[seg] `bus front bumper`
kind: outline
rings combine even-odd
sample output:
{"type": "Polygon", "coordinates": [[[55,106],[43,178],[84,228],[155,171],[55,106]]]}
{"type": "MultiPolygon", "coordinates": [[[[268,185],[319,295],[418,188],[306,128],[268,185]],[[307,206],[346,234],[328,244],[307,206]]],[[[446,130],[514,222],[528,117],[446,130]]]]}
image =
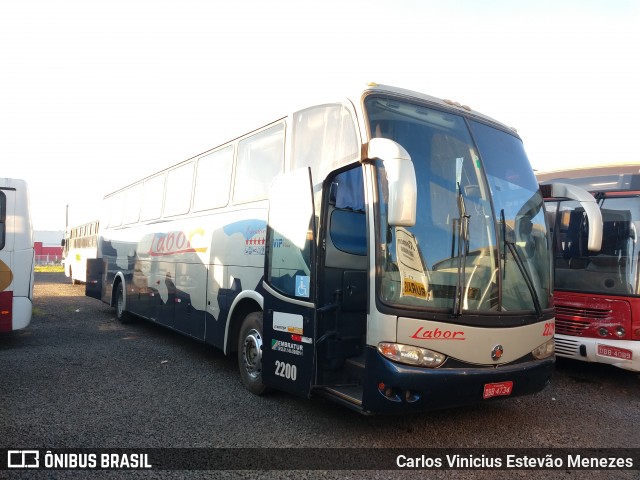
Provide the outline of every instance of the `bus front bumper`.
{"type": "Polygon", "coordinates": [[[559,356],[587,362],[602,363],[612,365],[627,370],[636,372],[640,372],[640,341],[611,340],[605,339],[587,338],[558,334],[555,335],[556,353],[559,356]]]}
{"type": "Polygon", "coordinates": [[[495,368],[489,367],[479,368],[471,365],[467,368],[451,368],[429,369],[398,364],[387,359],[378,353],[376,349],[369,347],[366,356],[366,372],[362,406],[364,411],[370,413],[401,413],[426,411],[489,402],[538,392],[544,389],[549,383],[553,373],[555,361],[554,357],[544,360],[505,365],[495,368]]]}

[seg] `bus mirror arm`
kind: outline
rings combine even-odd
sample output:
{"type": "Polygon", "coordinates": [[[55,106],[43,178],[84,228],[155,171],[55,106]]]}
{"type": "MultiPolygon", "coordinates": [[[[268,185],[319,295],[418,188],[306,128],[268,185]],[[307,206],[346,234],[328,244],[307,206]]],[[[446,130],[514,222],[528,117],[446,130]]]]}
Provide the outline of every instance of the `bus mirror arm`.
{"type": "Polygon", "coordinates": [[[409,227],[415,225],[416,219],[417,191],[417,182],[414,167],[410,155],[401,145],[389,139],[381,138],[374,138],[369,141],[367,148],[367,155],[370,160],[377,159],[382,161],[386,172],[388,187],[388,224],[392,226],[400,226],[409,227]]]}
{"type": "Polygon", "coordinates": [[[600,251],[602,242],[603,226],[602,214],[595,198],[587,191],[575,185],[560,183],[553,183],[551,186],[551,194],[553,198],[566,198],[580,202],[581,206],[583,207],[589,223],[588,250],[594,252],[600,251]]]}

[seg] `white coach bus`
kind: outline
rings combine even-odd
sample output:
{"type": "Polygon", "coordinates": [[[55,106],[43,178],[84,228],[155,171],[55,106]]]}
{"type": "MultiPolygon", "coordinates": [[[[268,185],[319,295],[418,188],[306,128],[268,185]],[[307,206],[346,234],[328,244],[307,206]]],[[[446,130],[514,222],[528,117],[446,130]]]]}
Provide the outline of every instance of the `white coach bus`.
{"type": "Polygon", "coordinates": [[[519,137],[512,129],[456,103],[393,87],[370,84],[354,97],[306,107],[213,149],[133,183],[105,197],[106,213],[100,224],[97,259],[89,262],[87,294],[115,306],[119,320],[128,321],[132,315],[145,318],[237,355],[242,380],[249,391],[259,395],[271,388],[302,396],[322,395],[363,413],[399,413],[462,405],[539,392],[549,382],[554,366],[554,319],[550,249],[542,196],[519,137]]]}
{"type": "Polygon", "coordinates": [[[25,328],[31,322],[34,275],[34,253],[33,238],[28,189],[27,183],[23,180],[4,178],[0,178],[0,333],[25,328]]]}
{"type": "Polygon", "coordinates": [[[70,278],[73,284],[86,283],[86,268],[88,259],[95,259],[97,255],[97,235],[99,224],[98,220],[68,228],[65,233],[62,243],[63,249],[63,265],[66,276],[70,278]]]}

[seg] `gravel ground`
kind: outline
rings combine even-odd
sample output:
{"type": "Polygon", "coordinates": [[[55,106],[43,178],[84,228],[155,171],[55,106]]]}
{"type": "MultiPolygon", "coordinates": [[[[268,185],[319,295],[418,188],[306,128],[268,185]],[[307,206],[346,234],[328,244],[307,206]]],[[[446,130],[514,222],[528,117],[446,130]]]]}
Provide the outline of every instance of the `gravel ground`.
{"type": "MultiPolygon", "coordinates": [[[[292,461],[301,462],[297,455],[327,455],[327,450],[292,450],[298,448],[490,448],[499,450],[509,448],[640,448],[640,376],[611,367],[560,360],[551,386],[537,395],[515,398],[507,401],[417,415],[385,417],[365,417],[316,397],[306,401],[278,392],[258,398],[247,392],[241,384],[235,358],[225,356],[219,351],[143,320],[122,326],[107,305],[84,296],[84,286],[70,284],[63,274],[37,273],[36,278],[34,316],[29,328],[0,336],[0,448],[49,449],[78,448],[281,448],[267,454],[291,456],[292,461]]],[[[640,478],[639,471],[432,470],[428,471],[299,471],[112,471],[0,471],[1,478],[115,478],[199,478],[545,478],[640,478]]]]}

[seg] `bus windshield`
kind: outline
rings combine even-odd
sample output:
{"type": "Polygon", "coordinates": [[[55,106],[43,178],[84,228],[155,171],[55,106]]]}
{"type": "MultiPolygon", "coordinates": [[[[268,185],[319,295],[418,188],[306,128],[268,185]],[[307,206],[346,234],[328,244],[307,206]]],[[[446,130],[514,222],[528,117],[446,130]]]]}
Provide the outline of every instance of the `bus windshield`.
{"type": "Polygon", "coordinates": [[[551,225],[554,230],[554,246],[556,270],[555,275],[555,288],[560,290],[597,293],[605,292],[616,295],[640,295],[640,287],[638,283],[638,263],[640,259],[637,244],[637,231],[640,226],[640,196],[633,194],[624,195],[601,193],[597,195],[603,219],[603,233],[602,246],[599,252],[589,252],[586,246],[589,225],[584,220],[584,212],[577,202],[568,200],[547,202],[551,225]]]}
{"type": "Polygon", "coordinates": [[[549,308],[551,268],[542,198],[519,137],[494,127],[422,105],[392,98],[370,96],[365,102],[371,137],[389,138],[403,146],[412,157],[417,181],[417,217],[415,225],[410,227],[389,226],[386,221],[386,185],[383,165],[377,169],[379,198],[378,267],[380,300],[387,305],[401,308],[438,310],[459,315],[464,311],[482,313],[535,311],[539,316],[543,309],[549,308]]]}

